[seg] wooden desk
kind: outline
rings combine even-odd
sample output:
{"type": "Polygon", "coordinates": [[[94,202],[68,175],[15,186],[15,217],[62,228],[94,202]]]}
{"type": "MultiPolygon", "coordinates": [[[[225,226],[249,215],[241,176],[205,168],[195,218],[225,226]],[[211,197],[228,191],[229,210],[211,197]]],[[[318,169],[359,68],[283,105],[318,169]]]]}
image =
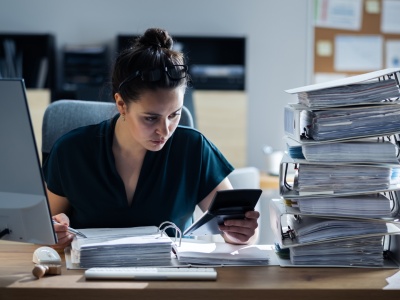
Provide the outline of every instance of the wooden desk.
{"type": "Polygon", "coordinates": [[[159,300],[170,299],[177,300],[200,299],[204,300],[215,299],[277,299],[281,300],[320,299],[324,300],[367,299],[399,299],[400,290],[381,290],[386,284],[385,278],[397,273],[398,269],[298,268],[281,268],[276,266],[266,267],[230,267],[218,268],[218,281],[204,282],[186,282],[176,281],[162,282],[104,281],[85,281],[82,270],[67,270],[63,266],[62,275],[44,277],[36,280],[31,274],[33,266],[32,259],[32,253],[38,246],[27,244],[8,244],[0,243],[0,300],[7,300],[45,299],[58,300],[66,299],[71,300],[83,299],[87,300],[116,299],[120,300],[129,299],[155,299],[159,300]]]}
{"type": "Polygon", "coordinates": [[[274,176],[263,173],[260,173],[260,188],[264,190],[279,190],[279,176],[274,176]]]}

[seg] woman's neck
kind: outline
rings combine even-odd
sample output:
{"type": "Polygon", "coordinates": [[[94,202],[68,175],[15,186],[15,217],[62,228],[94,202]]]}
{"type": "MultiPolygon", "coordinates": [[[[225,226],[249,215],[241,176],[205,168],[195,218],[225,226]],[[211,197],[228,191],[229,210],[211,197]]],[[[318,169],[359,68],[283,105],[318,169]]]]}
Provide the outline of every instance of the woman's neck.
{"type": "Polygon", "coordinates": [[[146,152],[145,148],[134,140],[130,134],[126,124],[123,122],[121,116],[117,121],[115,126],[115,130],[113,144],[113,151],[118,151],[119,154],[125,157],[131,157],[131,159],[138,159],[143,158],[146,152]]]}

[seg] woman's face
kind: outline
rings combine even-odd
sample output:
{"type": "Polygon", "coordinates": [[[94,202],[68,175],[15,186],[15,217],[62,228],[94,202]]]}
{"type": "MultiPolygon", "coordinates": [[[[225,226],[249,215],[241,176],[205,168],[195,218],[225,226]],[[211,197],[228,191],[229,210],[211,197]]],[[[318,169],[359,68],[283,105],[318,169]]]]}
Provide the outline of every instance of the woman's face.
{"type": "Polygon", "coordinates": [[[178,125],[181,115],[181,109],[183,105],[184,93],[184,88],[180,87],[174,89],[159,89],[155,91],[147,91],[143,93],[138,101],[129,103],[128,107],[125,106],[125,121],[123,125],[126,126],[134,141],[147,150],[152,151],[160,151],[173,133],[178,125]]]}

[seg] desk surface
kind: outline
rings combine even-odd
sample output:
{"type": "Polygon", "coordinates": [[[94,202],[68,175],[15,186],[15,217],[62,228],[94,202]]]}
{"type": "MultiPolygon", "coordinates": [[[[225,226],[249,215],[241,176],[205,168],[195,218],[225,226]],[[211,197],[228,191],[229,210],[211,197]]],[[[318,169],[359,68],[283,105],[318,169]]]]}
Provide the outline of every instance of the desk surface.
{"type": "Polygon", "coordinates": [[[83,299],[87,300],[96,299],[164,299],[200,299],[204,300],[213,299],[297,299],[321,299],[325,300],[334,299],[399,299],[400,290],[381,290],[386,284],[386,278],[396,273],[399,269],[324,268],[283,268],[275,266],[267,267],[228,267],[218,268],[218,281],[204,282],[196,282],[170,281],[166,282],[100,281],[85,281],[82,270],[66,270],[64,261],[61,275],[47,276],[37,280],[31,273],[33,268],[32,253],[38,246],[27,244],[8,244],[0,243],[0,299],[4,300],[47,299],[56,300],[69,299],[83,299]]]}

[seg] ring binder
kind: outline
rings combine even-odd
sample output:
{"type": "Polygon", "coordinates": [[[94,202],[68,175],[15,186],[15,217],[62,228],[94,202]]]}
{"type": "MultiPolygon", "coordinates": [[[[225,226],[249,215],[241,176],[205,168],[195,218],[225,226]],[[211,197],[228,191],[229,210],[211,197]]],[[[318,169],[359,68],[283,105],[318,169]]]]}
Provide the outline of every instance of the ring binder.
{"type": "Polygon", "coordinates": [[[175,230],[175,239],[174,241],[175,243],[179,235],[179,248],[181,245],[182,237],[182,233],[180,229],[172,222],[168,221],[164,221],[166,222],[161,223],[159,227],[160,235],[161,237],[164,234],[168,236],[166,233],[166,230],[170,228],[176,229],[175,230]],[[168,226],[165,226],[166,224],[168,226]],[[164,225],[165,227],[163,228],[164,225]]]}
{"type": "Polygon", "coordinates": [[[284,239],[288,238],[292,240],[294,240],[296,237],[296,235],[293,229],[292,230],[290,226],[288,226],[288,230],[285,232],[282,231],[282,239],[284,239]]]}

